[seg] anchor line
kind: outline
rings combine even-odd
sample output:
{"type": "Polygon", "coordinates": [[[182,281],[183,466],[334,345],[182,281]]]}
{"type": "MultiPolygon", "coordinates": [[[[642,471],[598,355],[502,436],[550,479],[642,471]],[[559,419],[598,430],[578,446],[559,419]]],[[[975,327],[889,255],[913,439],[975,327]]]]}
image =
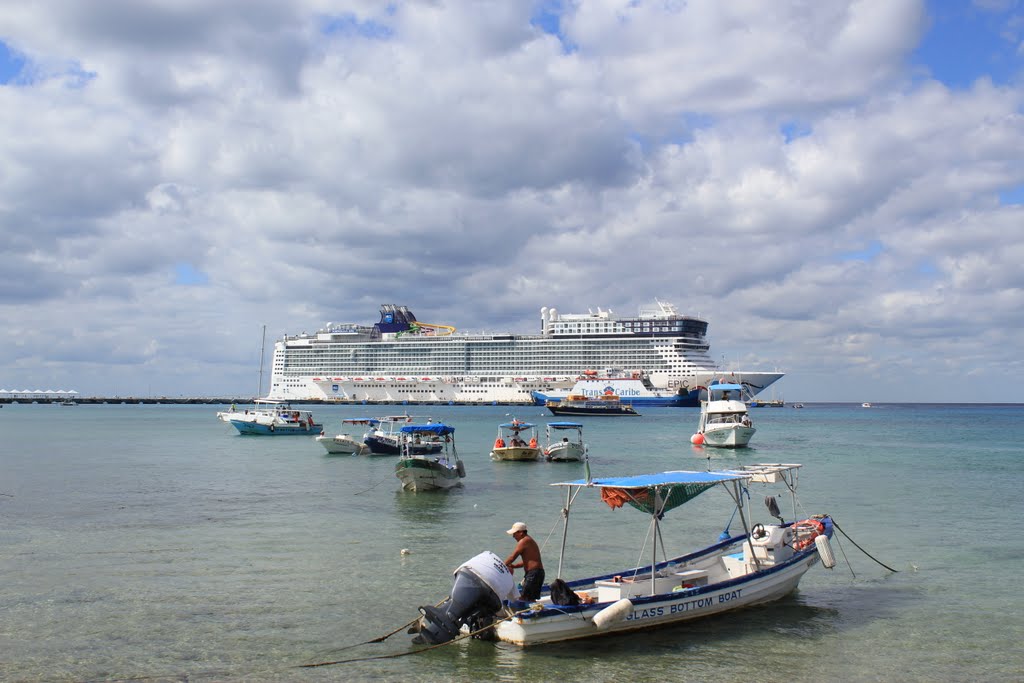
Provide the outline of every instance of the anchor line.
{"type": "Polygon", "coordinates": [[[874,557],[858,544],[836,523],[833,517],[832,522],[836,529],[839,531],[855,546],[868,557],[884,568],[894,573],[898,573],[898,571],[890,567],[874,557]]]}

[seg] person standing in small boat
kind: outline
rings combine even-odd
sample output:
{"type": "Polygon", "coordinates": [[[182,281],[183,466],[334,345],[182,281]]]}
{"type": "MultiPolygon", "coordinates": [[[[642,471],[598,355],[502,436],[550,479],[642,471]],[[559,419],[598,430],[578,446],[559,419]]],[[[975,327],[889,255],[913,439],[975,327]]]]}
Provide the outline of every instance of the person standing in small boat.
{"type": "Polygon", "coordinates": [[[515,549],[505,561],[506,566],[511,570],[521,567],[525,573],[522,583],[521,594],[521,600],[538,600],[540,596],[545,574],[541,558],[540,548],[534,539],[529,536],[526,524],[521,522],[516,522],[506,533],[512,536],[517,542],[515,549]],[[515,559],[520,558],[520,562],[514,564],[515,559]]]}

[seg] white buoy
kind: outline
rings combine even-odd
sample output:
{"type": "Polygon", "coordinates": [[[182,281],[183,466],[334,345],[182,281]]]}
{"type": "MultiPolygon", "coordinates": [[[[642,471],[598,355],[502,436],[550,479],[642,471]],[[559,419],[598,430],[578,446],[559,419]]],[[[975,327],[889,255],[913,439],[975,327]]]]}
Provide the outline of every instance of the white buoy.
{"type": "Polygon", "coordinates": [[[823,565],[827,568],[832,569],[836,564],[835,557],[830,545],[829,536],[822,534],[815,537],[815,544],[823,565]]]}
{"type": "Polygon", "coordinates": [[[402,548],[400,552],[401,555],[407,555],[411,554],[411,553],[410,549],[406,548],[402,548]]]}
{"type": "Polygon", "coordinates": [[[627,598],[623,598],[598,612],[592,619],[592,622],[598,630],[604,630],[616,623],[623,620],[627,615],[631,613],[633,606],[632,602],[627,598]]]}

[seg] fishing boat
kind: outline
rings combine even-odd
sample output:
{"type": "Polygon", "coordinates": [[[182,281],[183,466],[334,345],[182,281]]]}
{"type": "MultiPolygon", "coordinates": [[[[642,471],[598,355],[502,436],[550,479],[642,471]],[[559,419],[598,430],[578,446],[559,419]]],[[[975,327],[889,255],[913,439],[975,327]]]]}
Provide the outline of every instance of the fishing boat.
{"type": "Polygon", "coordinates": [[[524,647],[660,627],[776,601],[795,590],[804,574],[819,562],[830,568],[836,564],[829,541],[835,528],[829,515],[816,515],[795,522],[783,520],[773,495],[765,499],[772,521],[754,522],[746,504],[752,484],[780,484],[790,491],[793,502],[793,520],[798,519],[796,493],[799,464],[760,464],[722,471],[675,471],[623,477],[578,480],[553,484],[564,489],[563,536],[556,577],[539,600],[527,602],[507,598],[509,583],[498,567],[474,568],[472,561],[457,569],[451,596],[437,606],[420,607],[417,642],[440,643],[453,640],[463,629],[491,627],[497,640],[524,647]],[[612,509],[629,505],[650,517],[644,547],[650,542],[650,565],[623,568],[578,580],[563,580],[571,506],[578,493],[597,492],[612,509]],[[732,505],[743,532],[731,537],[727,527],[717,544],[658,562],[658,555],[666,556],[661,528],[665,514],[708,490],[719,490],[732,505]]]}
{"type": "Polygon", "coordinates": [[[313,435],[322,433],[323,425],[315,422],[311,411],[294,409],[286,403],[259,398],[255,403],[254,409],[242,415],[234,415],[229,421],[241,435],[260,435],[271,436],[294,435],[313,435]]]}
{"type": "Polygon", "coordinates": [[[535,461],[539,459],[542,452],[538,442],[536,425],[513,418],[512,422],[499,424],[498,431],[490,456],[493,460],[502,461],[535,461]]]}
{"type": "Polygon", "coordinates": [[[581,461],[586,457],[587,449],[582,436],[583,425],[577,422],[551,422],[546,425],[546,444],[543,451],[545,458],[550,461],[581,461]]]}
{"type": "Polygon", "coordinates": [[[631,404],[623,403],[617,394],[608,393],[595,396],[589,396],[578,394],[570,394],[565,399],[557,400],[549,400],[545,404],[552,414],[562,416],[578,416],[597,415],[604,416],[627,415],[639,416],[638,412],[631,404]]]}
{"type": "Polygon", "coordinates": [[[455,448],[454,427],[439,423],[431,423],[420,425],[403,425],[400,429],[400,438],[402,453],[395,467],[395,475],[402,483],[403,489],[413,491],[443,490],[461,486],[466,475],[465,468],[455,448]],[[431,454],[424,454],[415,449],[417,445],[428,441],[440,443],[442,449],[431,454]]]}
{"type": "MultiPolygon", "coordinates": [[[[363,454],[369,450],[364,442],[365,434],[354,435],[348,432],[344,432],[333,436],[322,434],[316,437],[316,441],[322,446],[329,455],[348,455],[363,454]]],[[[379,424],[379,420],[372,418],[348,418],[342,420],[342,429],[350,424],[353,428],[362,427],[372,430],[379,424]]]]}
{"type": "MultiPolygon", "coordinates": [[[[380,417],[376,425],[367,432],[364,438],[364,443],[372,455],[398,455],[402,454],[401,427],[408,424],[429,422],[429,418],[420,418],[403,414],[380,417]]],[[[416,444],[411,450],[417,454],[428,454],[437,453],[442,450],[441,444],[431,441],[416,444]]]]}
{"type": "Polygon", "coordinates": [[[691,438],[691,442],[697,445],[737,448],[746,447],[756,431],[749,416],[746,404],[743,400],[743,385],[728,383],[718,383],[707,387],[708,399],[702,402],[697,432],[691,438]]]}

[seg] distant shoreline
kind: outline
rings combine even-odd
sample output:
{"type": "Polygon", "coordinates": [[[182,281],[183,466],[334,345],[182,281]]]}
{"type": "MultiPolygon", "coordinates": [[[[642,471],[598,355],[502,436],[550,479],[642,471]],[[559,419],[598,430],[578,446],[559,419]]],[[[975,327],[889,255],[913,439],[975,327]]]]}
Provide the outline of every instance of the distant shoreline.
{"type": "MultiPolygon", "coordinates": [[[[70,400],[77,405],[235,405],[244,406],[253,404],[253,398],[204,397],[77,397],[70,399],[66,397],[16,398],[0,397],[0,406],[15,404],[24,405],[41,404],[60,405],[70,400]]],[[[402,405],[442,406],[495,406],[499,405],[528,407],[536,405],[529,402],[480,401],[460,401],[448,402],[409,400],[366,401],[306,399],[281,401],[293,405],[323,406],[402,405]]],[[[955,406],[959,405],[988,406],[1019,406],[1024,404],[1017,402],[932,402],[895,401],[883,403],[872,403],[872,409],[888,407],[923,406],[955,406]]],[[[804,401],[801,406],[836,406],[847,405],[860,407],[860,401],[804,401]]],[[[784,407],[791,408],[796,404],[790,403],[784,407]]],[[[756,414],[762,414],[759,409],[756,414]]]]}

